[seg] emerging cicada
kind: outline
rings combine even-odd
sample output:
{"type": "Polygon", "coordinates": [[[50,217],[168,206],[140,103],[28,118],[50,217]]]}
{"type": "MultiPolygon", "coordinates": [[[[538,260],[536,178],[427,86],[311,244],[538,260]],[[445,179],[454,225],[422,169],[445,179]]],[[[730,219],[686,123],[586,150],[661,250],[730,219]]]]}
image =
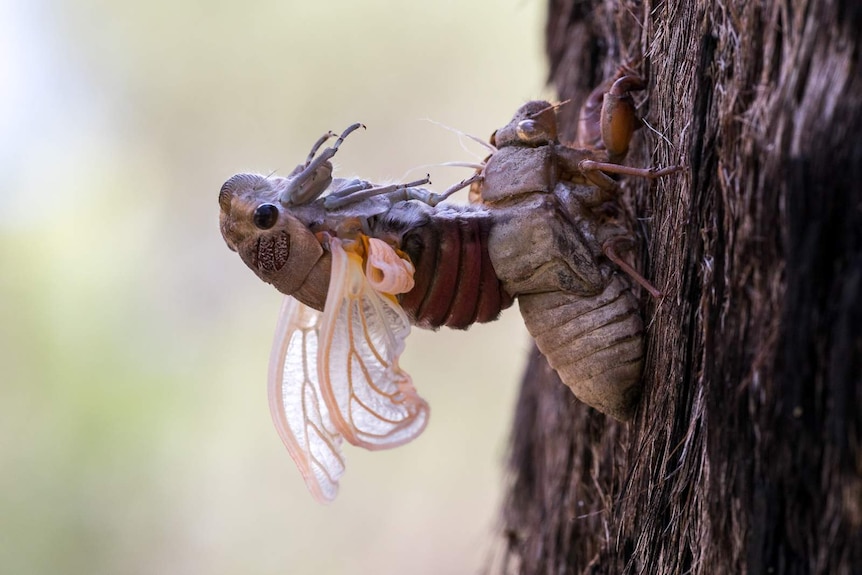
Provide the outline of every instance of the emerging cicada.
{"type": "Polygon", "coordinates": [[[637,123],[628,90],[643,88],[636,76],[623,73],[593,95],[582,113],[583,133],[577,147],[558,143],[554,105],[531,101],[520,108],[511,122],[492,135],[492,153],[474,176],[438,195],[421,188],[428,180],[379,187],[363,180],[332,178],[332,159],[345,137],[361,125],[350,126],[330,148],[320,149],[334,134],[328,133],[315,143],[306,161],[285,178],[240,173],[226,181],[219,194],[221,231],[227,243],[259,277],[286,295],[271,358],[269,381],[271,412],[280,435],[317,500],[330,501],[345,466],[339,447],[342,440],[370,449],[392,448],[416,437],[427,423],[429,409],[397,362],[411,325],[461,328],[495,319],[517,296],[526,323],[544,354],[579,399],[616,418],[629,419],[637,403],[642,357],[642,323],[629,278],[658,294],[619,254],[632,246],[632,234],[620,208],[617,184],[607,172],[659,178],[678,169],[646,170],[619,166],[637,123]],[[451,193],[469,185],[472,206],[440,204],[451,193]]]}
{"type": "Polygon", "coordinates": [[[272,351],[269,374],[269,401],[275,426],[314,496],[321,501],[333,500],[345,465],[340,448],[342,439],[368,449],[384,449],[407,443],[423,431],[428,419],[428,405],[417,394],[408,375],[397,366],[411,323],[424,327],[449,326],[459,328],[494,319],[513,302],[494,273],[486,247],[493,214],[482,208],[433,207],[448,194],[438,195],[416,187],[428,181],[379,187],[361,180],[332,179],[330,159],[358,124],[349,127],[330,148],[319,150],[333,134],[327,134],[316,143],[306,161],[286,178],[239,174],[225,182],[219,194],[221,231],[227,243],[259,277],[286,294],[272,351]]]}

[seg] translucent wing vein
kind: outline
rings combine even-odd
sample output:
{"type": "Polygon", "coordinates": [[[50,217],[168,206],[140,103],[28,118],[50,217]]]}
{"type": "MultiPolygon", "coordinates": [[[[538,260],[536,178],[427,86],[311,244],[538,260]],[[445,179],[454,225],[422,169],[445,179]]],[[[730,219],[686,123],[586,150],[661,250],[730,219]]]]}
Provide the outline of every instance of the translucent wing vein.
{"type": "Polygon", "coordinates": [[[393,299],[375,290],[366,278],[359,255],[345,250],[338,238],[332,238],[330,244],[332,255],[331,280],[320,331],[321,345],[318,363],[321,390],[335,427],[350,443],[369,449],[383,449],[397,446],[412,440],[421,433],[427,423],[429,412],[428,405],[416,392],[409,375],[398,366],[398,359],[404,348],[404,341],[410,330],[410,324],[404,312],[393,299]]]}
{"type": "Polygon", "coordinates": [[[334,499],[338,491],[338,482],[346,467],[341,450],[342,437],[334,427],[321,392],[317,370],[318,345],[321,314],[286,295],[282,306],[271,355],[268,386],[270,410],[278,433],[300,471],[309,490],[318,501],[328,502],[334,499]]]}

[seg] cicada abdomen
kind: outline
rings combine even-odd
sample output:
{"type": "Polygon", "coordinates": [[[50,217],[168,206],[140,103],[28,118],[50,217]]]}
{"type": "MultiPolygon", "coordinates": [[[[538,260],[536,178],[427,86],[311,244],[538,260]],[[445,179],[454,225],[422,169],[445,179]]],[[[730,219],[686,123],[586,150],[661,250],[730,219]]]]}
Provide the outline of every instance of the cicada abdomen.
{"type": "Polygon", "coordinates": [[[615,274],[602,292],[594,296],[582,296],[559,291],[519,296],[520,309],[526,326],[550,364],[581,401],[613,417],[623,420],[630,418],[639,398],[643,356],[643,327],[639,304],[626,277],[615,274]]]}
{"type": "Polygon", "coordinates": [[[496,275],[488,250],[489,237],[495,221],[495,214],[484,209],[473,207],[438,206],[434,208],[420,202],[401,202],[375,220],[372,230],[373,235],[397,245],[409,257],[416,269],[414,276],[415,288],[399,297],[399,301],[413,324],[419,327],[435,329],[441,326],[464,329],[475,323],[483,323],[496,319],[502,310],[510,306],[513,301],[496,275]]]}

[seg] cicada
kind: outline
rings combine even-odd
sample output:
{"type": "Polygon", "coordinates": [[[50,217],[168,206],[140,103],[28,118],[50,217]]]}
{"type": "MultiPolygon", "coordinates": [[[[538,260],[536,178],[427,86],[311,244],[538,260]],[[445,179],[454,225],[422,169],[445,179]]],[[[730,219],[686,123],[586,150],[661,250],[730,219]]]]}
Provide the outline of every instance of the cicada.
{"type": "Polygon", "coordinates": [[[227,243],[259,277],[286,295],[279,320],[269,370],[269,402],[275,426],[314,496],[322,502],[334,499],[345,463],[340,449],[342,440],[372,450],[396,447],[417,437],[427,424],[429,409],[397,362],[412,324],[432,328],[444,325],[459,328],[494,319],[513,302],[495,274],[485,247],[494,215],[480,206],[462,208],[438,205],[446,196],[478,178],[471,178],[443,195],[419,188],[427,179],[402,185],[376,186],[363,180],[332,178],[331,159],[347,135],[360,127],[358,123],[344,131],[331,148],[320,149],[333,134],[329,133],[316,142],[305,162],[284,178],[239,173],[224,184],[219,195],[221,231],[227,243]]]}
{"type": "Polygon", "coordinates": [[[429,409],[397,362],[410,326],[463,328],[494,319],[518,297],[526,325],[565,383],[585,402],[621,420],[630,417],[637,403],[642,356],[642,322],[630,279],[658,293],[622,256],[634,241],[619,202],[619,188],[609,172],[657,178],[677,169],[648,170],[619,166],[637,122],[629,91],[642,87],[634,76],[621,74],[589,100],[582,113],[584,139],[572,146],[557,141],[556,107],[546,102],[528,102],[490,139],[491,154],[474,175],[439,195],[422,187],[428,180],[381,186],[363,180],[334,178],[331,160],[347,136],[361,126],[357,123],[344,131],[330,148],[321,149],[335,134],[327,133],[316,142],[305,161],[285,178],[240,173],[226,181],[219,194],[221,231],[227,243],[259,277],[286,295],[272,353],[269,377],[269,399],[276,427],[315,497],[326,502],[334,497],[345,464],[340,450],[342,440],[373,450],[393,447],[414,439],[426,426],[429,409]],[[470,185],[471,206],[455,206],[444,202],[452,193],[470,185]]]}

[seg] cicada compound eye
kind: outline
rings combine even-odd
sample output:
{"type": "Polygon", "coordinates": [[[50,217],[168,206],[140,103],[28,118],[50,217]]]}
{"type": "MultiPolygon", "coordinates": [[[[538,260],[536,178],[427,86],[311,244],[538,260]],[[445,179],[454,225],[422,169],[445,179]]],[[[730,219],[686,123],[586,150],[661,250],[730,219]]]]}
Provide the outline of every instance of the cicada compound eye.
{"type": "Polygon", "coordinates": [[[258,229],[265,230],[271,229],[278,222],[279,210],[274,204],[266,203],[258,206],[254,211],[252,220],[254,224],[258,229]]]}
{"type": "Polygon", "coordinates": [[[541,125],[537,121],[530,119],[519,121],[516,127],[516,132],[518,139],[522,142],[530,144],[537,144],[544,143],[548,138],[547,133],[543,130],[541,125]]]}

